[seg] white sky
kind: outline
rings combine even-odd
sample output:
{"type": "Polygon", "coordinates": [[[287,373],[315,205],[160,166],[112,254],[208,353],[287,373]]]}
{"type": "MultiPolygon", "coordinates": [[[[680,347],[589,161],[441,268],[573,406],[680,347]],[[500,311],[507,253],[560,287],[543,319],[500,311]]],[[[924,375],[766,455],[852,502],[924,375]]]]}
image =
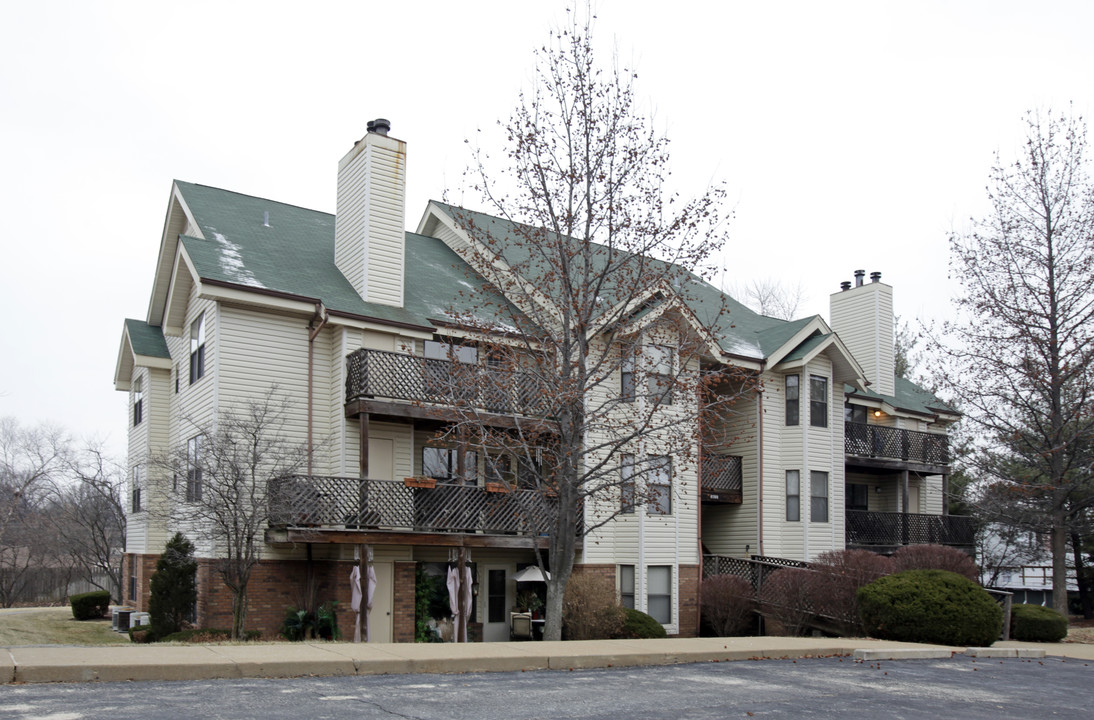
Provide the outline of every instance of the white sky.
{"type": "MultiPolygon", "coordinates": [[[[367,120],[385,116],[408,146],[408,228],[414,228],[427,200],[457,189],[470,154],[464,140],[508,115],[532,75],[532,51],[565,14],[566,1],[372,2],[37,2],[5,3],[0,31],[0,353],[0,414],[64,425],[78,436],[98,435],[124,453],[126,398],[111,386],[124,317],[145,317],[171,181],[177,178],[333,213],[336,161],[365,133],[367,120]]],[[[1024,110],[1073,104],[1084,115],[1093,110],[1094,2],[837,2],[666,2],[600,0],[597,33],[607,62],[613,49],[639,69],[638,90],[671,140],[675,188],[691,195],[716,178],[728,182],[736,212],[725,263],[728,284],[761,277],[801,286],[808,298],[802,314],[827,314],[827,298],[855,269],[878,270],[894,288],[897,314],[907,318],[945,316],[949,294],[947,233],[986,211],[985,186],[995,150],[1011,157],[1021,143],[1024,110]]]]}

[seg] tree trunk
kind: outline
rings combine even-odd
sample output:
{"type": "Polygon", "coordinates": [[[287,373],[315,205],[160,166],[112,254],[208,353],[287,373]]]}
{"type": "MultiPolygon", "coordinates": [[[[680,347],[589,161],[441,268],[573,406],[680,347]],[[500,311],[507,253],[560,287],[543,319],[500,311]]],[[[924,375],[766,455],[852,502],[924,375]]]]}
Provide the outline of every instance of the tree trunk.
{"type": "Polygon", "coordinates": [[[1067,584],[1067,544],[1068,530],[1066,519],[1058,515],[1054,515],[1051,533],[1053,592],[1053,608],[1065,616],[1068,617],[1067,584]]]}

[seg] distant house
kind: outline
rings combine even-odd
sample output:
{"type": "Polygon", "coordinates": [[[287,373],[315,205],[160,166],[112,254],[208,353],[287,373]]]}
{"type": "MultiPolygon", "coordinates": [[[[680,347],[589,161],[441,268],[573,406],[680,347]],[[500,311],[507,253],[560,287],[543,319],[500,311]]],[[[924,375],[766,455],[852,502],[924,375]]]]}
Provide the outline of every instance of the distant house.
{"type": "MultiPolygon", "coordinates": [[[[309,581],[349,606],[348,572],[356,545],[373,547],[378,581],[372,616],[374,641],[412,641],[414,636],[415,570],[443,567],[456,547],[472,551],[476,589],[472,634],[484,640],[507,640],[517,572],[534,561],[531,544],[553,507],[546,501],[517,525],[503,520],[522,487],[516,471],[502,460],[434,440],[456,398],[452,385],[432,380],[475,368],[498,377],[503,397],[481,397],[483,412],[503,431],[516,417],[535,418],[540,410],[517,390],[523,378],[491,366],[490,339],[463,334],[450,321],[451,312],[482,312],[461,290],[476,274],[468,259],[475,238],[465,230],[468,217],[490,225],[503,243],[508,223],[437,202],[428,203],[415,232],[405,232],[405,143],[389,136],[379,120],[339,163],[337,216],[178,180],[172,184],[147,316],[125,321],[115,377],[115,388],[130,394],[129,459],[132,498],[126,552],[127,602],[145,609],[153,564],[175,526],[165,508],[184,509],[201,491],[201,479],[163,472],[151,460],[173,451],[201,453],[194,427],[215,424],[227,409],[276,387],[289,398],[295,413],[287,425],[295,440],[317,447],[310,472],[292,479],[301,507],[273,511],[264,534],[264,556],[250,595],[249,626],[275,631],[288,606],[299,604],[309,581]],[[433,488],[409,487],[404,479],[427,476],[437,483],[433,488]],[[500,478],[515,490],[509,494],[488,492],[500,478]]],[[[888,553],[902,544],[929,542],[972,546],[970,525],[946,514],[944,491],[950,465],[946,428],[957,415],[925,390],[894,376],[892,288],[860,272],[831,298],[831,326],[818,315],[788,322],[759,315],[696,278],[697,291],[730,307],[733,327],[720,329],[706,362],[748,368],[762,381],[720,433],[690,459],[665,457],[652,474],[666,501],[656,509],[623,514],[582,538],[577,569],[613,576],[623,602],[653,614],[671,634],[694,635],[698,624],[697,591],[704,563],[754,554],[807,561],[826,551],[858,546],[888,553]]],[[[198,530],[199,582],[198,624],[227,626],[228,596],[209,568],[219,549],[198,530]]],[[[271,494],[286,493],[285,479],[269,478],[271,494]]],[[[658,345],[659,361],[672,363],[672,345],[658,345]]],[[[629,379],[622,370],[616,386],[625,393],[629,379]]]]}

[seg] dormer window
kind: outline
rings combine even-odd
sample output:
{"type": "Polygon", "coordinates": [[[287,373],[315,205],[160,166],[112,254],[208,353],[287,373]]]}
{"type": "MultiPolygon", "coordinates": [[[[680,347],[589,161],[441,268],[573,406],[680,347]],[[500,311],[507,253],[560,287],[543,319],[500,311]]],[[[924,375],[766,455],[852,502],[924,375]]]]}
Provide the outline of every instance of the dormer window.
{"type": "Polygon", "coordinates": [[[194,383],[204,375],[205,365],[205,350],[206,338],[205,315],[204,312],[191,324],[190,343],[190,384],[194,383]]]}
{"type": "Polygon", "coordinates": [[[137,377],[134,381],[133,386],[133,426],[139,426],[143,419],[143,389],[142,378],[137,377]]]}

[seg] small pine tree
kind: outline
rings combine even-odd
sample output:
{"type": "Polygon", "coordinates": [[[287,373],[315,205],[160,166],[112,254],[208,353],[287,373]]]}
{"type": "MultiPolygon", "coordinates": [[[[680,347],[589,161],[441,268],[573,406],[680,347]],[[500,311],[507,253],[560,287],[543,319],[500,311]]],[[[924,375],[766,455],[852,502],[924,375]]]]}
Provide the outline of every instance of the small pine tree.
{"type": "Polygon", "coordinates": [[[163,553],[157,562],[156,570],[151,579],[149,612],[151,624],[157,637],[162,637],[180,630],[189,617],[197,596],[196,583],[197,562],[194,558],[194,545],[180,533],[176,533],[168,542],[163,553]]]}

